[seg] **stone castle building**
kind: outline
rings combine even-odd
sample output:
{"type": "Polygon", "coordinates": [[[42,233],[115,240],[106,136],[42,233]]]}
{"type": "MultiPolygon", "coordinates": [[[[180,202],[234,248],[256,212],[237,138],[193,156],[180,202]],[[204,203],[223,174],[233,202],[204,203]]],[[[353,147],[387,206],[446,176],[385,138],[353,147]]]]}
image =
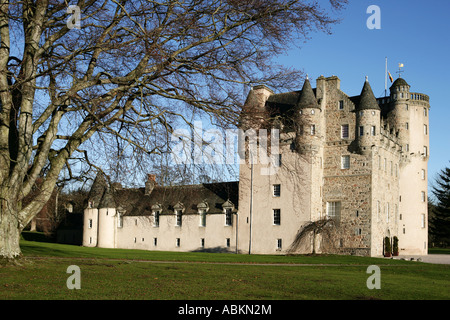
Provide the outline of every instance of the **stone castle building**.
{"type": "Polygon", "coordinates": [[[92,188],[88,207],[84,212],[83,246],[179,251],[226,251],[243,253],[270,254],[325,252],[371,256],[381,256],[384,252],[384,239],[398,237],[400,254],[427,254],[427,166],[429,155],[429,96],[411,91],[409,84],[401,77],[391,85],[389,97],[375,98],[367,78],[360,95],[351,97],[340,90],[340,79],[335,76],[326,78],[322,76],[316,80],[316,88],[312,88],[307,78],[301,91],[276,94],[263,85],[255,87],[250,91],[242,113],[240,128],[247,132],[251,129],[279,129],[279,151],[272,155],[273,163],[266,164],[261,161],[249,161],[249,152],[240,167],[239,181],[189,186],[164,187],[155,185],[155,176],[150,175],[145,187],[140,189],[125,189],[107,184],[104,177],[98,176],[92,188]],[[277,170],[265,170],[269,166],[277,170]]]}

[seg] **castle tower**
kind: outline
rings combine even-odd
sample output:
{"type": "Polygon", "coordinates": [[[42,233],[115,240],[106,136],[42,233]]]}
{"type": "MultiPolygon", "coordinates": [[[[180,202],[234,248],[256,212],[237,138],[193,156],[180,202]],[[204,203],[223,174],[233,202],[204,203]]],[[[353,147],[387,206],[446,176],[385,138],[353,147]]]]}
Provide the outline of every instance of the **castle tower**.
{"type": "Polygon", "coordinates": [[[376,136],[380,129],[380,109],[367,78],[367,77],[360,95],[360,100],[355,109],[356,113],[356,117],[355,136],[359,153],[364,154],[368,154],[379,139],[380,138],[376,136]]]}
{"type": "Polygon", "coordinates": [[[299,100],[295,108],[297,122],[296,139],[297,150],[300,152],[304,152],[310,150],[316,150],[319,145],[323,131],[322,120],[322,112],[308,78],[307,77],[303,85],[299,100]]]}
{"type": "Polygon", "coordinates": [[[107,186],[99,205],[98,218],[98,235],[97,246],[103,248],[115,248],[115,231],[117,226],[116,223],[116,205],[115,205],[111,188],[107,186]]]}
{"type": "Polygon", "coordinates": [[[411,115],[409,106],[410,102],[410,87],[408,83],[402,78],[398,78],[392,85],[390,88],[390,99],[391,103],[390,110],[387,123],[391,131],[395,131],[398,135],[399,142],[402,146],[402,150],[405,154],[409,153],[410,145],[410,134],[409,136],[410,117],[411,115]]]}
{"type": "Polygon", "coordinates": [[[398,131],[398,137],[402,147],[402,156],[400,164],[399,187],[399,240],[400,254],[427,254],[428,242],[428,218],[427,189],[429,149],[429,97],[421,93],[410,92],[410,85],[402,78],[398,78],[390,88],[391,102],[390,113],[388,117],[388,123],[398,131]]]}
{"type": "Polygon", "coordinates": [[[94,181],[89,194],[87,206],[84,211],[83,223],[83,246],[93,247],[97,246],[98,238],[98,224],[99,226],[98,215],[100,202],[103,196],[106,186],[106,181],[102,173],[98,173],[94,181]]]}
{"type": "Polygon", "coordinates": [[[273,91],[264,85],[257,85],[251,89],[244,104],[241,115],[239,127],[245,131],[246,130],[251,128],[256,130],[264,125],[264,122],[267,120],[268,116],[266,108],[266,102],[269,97],[273,94],[273,91]]]}
{"type": "Polygon", "coordinates": [[[116,212],[111,190],[108,186],[105,178],[103,174],[99,173],[96,177],[92,186],[88,199],[87,207],[84,211],[83,240],[83,246],[93,247],[98,246],[98,247],[113,248],[115,244],[116,212]]]}

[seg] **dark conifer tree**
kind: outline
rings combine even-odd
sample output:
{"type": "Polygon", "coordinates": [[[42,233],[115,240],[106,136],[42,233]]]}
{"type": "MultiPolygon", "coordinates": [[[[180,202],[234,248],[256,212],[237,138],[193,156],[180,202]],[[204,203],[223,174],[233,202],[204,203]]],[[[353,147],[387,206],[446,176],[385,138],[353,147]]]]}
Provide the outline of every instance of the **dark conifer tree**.
{"type": "Polygon", "coordinates": [[[432,219],[430,226],[430,232],[433,236],[435,240],[439,245],[446,246],[450,245],[450,166],[440,171],[436,180],[436,184],[433,188],[433,193],[435,196],[437,201],[433,211],[434,211],[434,216],[432,219]]]}

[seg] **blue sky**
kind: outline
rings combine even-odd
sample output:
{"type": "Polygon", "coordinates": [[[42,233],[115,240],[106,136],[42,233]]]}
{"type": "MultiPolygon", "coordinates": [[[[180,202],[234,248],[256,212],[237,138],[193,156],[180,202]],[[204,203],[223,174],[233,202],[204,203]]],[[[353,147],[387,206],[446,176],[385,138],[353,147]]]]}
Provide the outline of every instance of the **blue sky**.
{"type": "MultiPolygon", "coordinates": [[[[321,75],[327,76],[336,75],[341,79],[341,90],[351,96],[360,94],[366,75],[377,98],[383,96],[385,87],[385,58],[388,57],[388,68],[394,79],[398,77],[398,63],[404,63],[402,76],[411,87],[411,91],[430,95],[430,139],[429,184],[433,181],[437,173],[446,166],[450,166],[450,44],[450,0],[421,1],[417,0],[350,0],[345,10],[338,15],[342,18],[341,23],[332,27],[332,34],[316,33],[311,35],[311,39],[297,48],[288,51],[285,56],[280,57],[280,62],[285,65],[301,69],[309,75],[313,87],[315,87],[315,79],[321,75]],[[370,5],[378,5],[381,13],[381,29],[368,29],[366,23],[371,15],[365,12],[370,5]]],[[[388,79],[388,89],[391,84],[388,79]]],[[[298,83],[301,90],[302,83],[298,83]]]]}

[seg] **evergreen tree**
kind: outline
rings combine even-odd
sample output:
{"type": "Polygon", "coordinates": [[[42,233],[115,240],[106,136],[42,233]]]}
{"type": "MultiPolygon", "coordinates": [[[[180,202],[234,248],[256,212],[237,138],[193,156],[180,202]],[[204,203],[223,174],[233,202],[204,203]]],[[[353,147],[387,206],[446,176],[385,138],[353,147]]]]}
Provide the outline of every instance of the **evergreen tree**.
{"type": "Polygon", "coordinates": [[[446,246],[450,245],[450,168],[448,167],[440,171],[436,180],[436,184],[433,188],[433,193],[435,196],[437,201],[436,205],[434,209],[434,216],[430,227],[430,231],[433,235],[434,239],[441,245],[446,246]]]}

